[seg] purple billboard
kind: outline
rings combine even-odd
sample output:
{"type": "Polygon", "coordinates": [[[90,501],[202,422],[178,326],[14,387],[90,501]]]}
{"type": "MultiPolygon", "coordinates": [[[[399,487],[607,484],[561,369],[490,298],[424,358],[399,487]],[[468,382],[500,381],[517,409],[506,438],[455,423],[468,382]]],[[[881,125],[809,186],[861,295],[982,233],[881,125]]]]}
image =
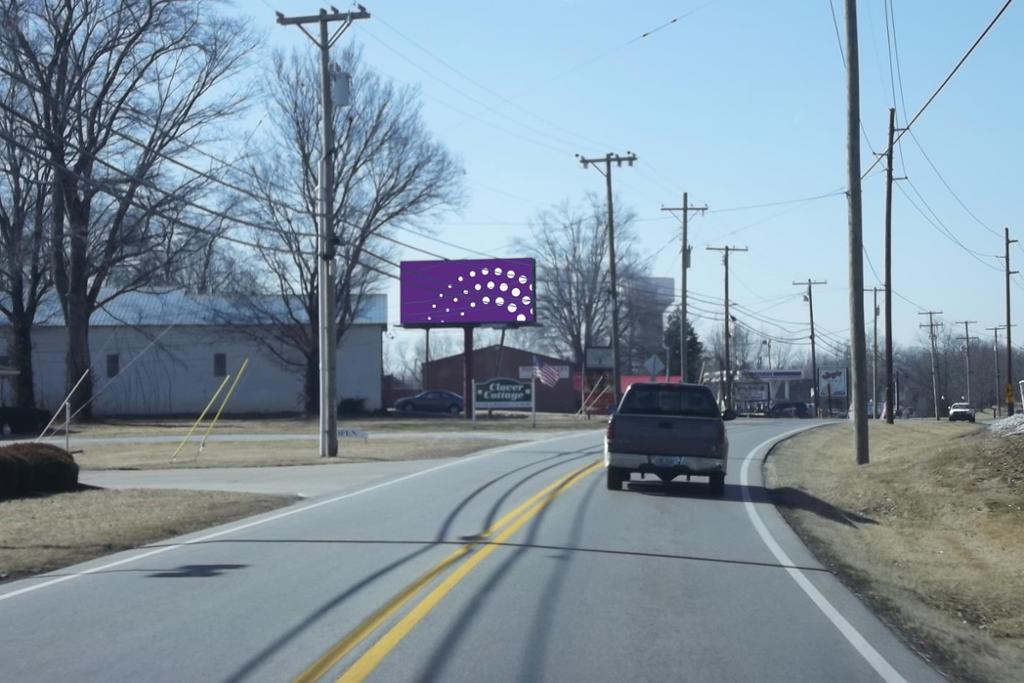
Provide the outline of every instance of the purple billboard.
{"type": "Polygon", "coordinates": [[[472,324],[496,324],[527,325],[535,323],[534,260],[530,258],[436,261],[403,261],[400,265],[400,294],[401,324],[408,326],[458,326],[472,324]]]}

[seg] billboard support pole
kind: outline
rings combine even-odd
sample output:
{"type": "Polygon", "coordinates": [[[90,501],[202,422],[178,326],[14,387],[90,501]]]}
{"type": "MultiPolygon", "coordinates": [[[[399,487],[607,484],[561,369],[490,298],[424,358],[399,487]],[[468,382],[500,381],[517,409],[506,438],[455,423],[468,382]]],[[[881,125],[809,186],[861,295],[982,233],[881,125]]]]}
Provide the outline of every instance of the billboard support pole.
{"type": "Polygon", "coordinates": [[[475,397],[476,383],[474,378],[472,381],[472,391],[471,396],[473,397],[473,401],[470,403],[466,403],[467,410],[470,415],[475,429],[476,417],[475,397]]]}
{"type": "Polygon", "coordinates": [[[468,325],[463,327],[464,335],[464,401],[466,418],[471,420],[475,409],[474,381],[473,366],[473,333],[474,329],[472,325],[468,325]]]}
{"type": "Polygon", "coordinates": [[[531,375],[531,401],[532,423],[532,427],[536,428],[537,423],[536,408],[536,374],[531,375]]]}

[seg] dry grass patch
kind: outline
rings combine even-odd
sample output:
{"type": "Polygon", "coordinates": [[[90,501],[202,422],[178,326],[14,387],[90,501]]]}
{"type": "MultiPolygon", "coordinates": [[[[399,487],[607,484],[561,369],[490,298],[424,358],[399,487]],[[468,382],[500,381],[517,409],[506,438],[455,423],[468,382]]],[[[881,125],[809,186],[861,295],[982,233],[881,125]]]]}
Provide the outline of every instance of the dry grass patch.
{"type": "Polygon", "coordinates": [[[53,570],[97,557],[264,512],[289,504],[293,499],[287,497],[238,493],[170,490],[110,490],[92,489],[53,495],[2,501],[0,507],[0,581],[53,570]]]}
{"type": "Polygon", "coordinates": [[[82,452],[76,452],[76,459],[83,470],[122,469],[151,469],[225,467],[254,467],[340,464],[358,462],[413,460],[454,457],[516,442],[497,442],[491,439],[437,438],[371,440],[367,441],[344,439],[339,446],[339,457],[330,459],[318,457],[316,440],[286,441],[208,442],[202,453],[198,454],[198,441],[185,447],[173,463],[171,458],[177,448],[177,444],[139,444],[117,443],[86,444],[82,452]]]}
{"type": "Polygon", "coordinates": [[[816,429],[779,444],[765,466],[766,482],[771,488],[793,487],[850,514],[833,520],[787,504],[785,491],[778,496],[779,508],[812,549],[918,649],[958,679],[968,681],[1019,681],[1024,667],[1024,505],[1024,437],[996,438],[980,426],[909,420],[892,425],[871,423],[871,465],[855,466],[850,424],[816,429]]]}
{"type": "MultiPolygon", "coordinates": [[[[533,430],[529,414],[498,411],[492,418],[481,414],[475,424],[462,417],[419,415],[409,416],[399,415],[354,418],[342,417],[341,425],[372,432],[433,431],[445,432],[466,431],[502,431],[533,430]]],[[[73,435],[96,438],[135,436],[186,435],[195,418],[127,418],[105,420],[89,423],[76,424],[72,426],[73,435]]],[[[318,430],[316,418],[291,417],[259,418],[230,417],[221,419],[214,430],[215,434],[316,434],[318,430]]],[[[538,413],[537,430],[601,429],[606,420],[597,415],[588,421],[564,414],[538,413]]],[[[201,427],[200,432],[208,425],[208,421],[201,427]]],[[[63,435],[59,429],[57,435],[63,435]]]]}

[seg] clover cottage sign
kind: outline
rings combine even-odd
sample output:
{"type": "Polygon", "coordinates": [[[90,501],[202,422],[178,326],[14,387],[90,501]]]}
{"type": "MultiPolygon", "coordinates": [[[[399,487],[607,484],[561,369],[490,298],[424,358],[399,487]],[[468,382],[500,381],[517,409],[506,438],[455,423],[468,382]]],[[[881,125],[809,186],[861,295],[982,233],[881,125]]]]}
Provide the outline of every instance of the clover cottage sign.
{"type": "Polygon", "coordinates": [[[482,409],[511,408],[530,408],[532,404],[532,391],[531,384],[527,382],[522,382],[509,378],[496,378],[475,384],[475,403],[477,408],[482,409]]]}

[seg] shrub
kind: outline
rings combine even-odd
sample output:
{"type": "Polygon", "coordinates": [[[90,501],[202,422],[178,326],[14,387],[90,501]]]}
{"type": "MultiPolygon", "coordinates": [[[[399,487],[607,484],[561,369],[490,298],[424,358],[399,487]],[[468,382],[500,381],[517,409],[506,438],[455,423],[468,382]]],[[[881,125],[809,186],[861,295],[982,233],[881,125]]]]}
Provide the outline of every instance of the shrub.
{"type": "Polygon", "coordinates": [[[0,447],[0,497],[16,497],[38,492],[52,492],[71,491],[77,488],[79,467],[72,456],[63,449],[53,445],[37,443],[20,443],[0,447]]]}
{"type": "Polygon", "coordinates": [[[340,400],[338,407],[338,413],[342,415],[355,415],[365,413],[365,409],[364,405],[365,399],[361,398],[346,398],[340,400]]]}

